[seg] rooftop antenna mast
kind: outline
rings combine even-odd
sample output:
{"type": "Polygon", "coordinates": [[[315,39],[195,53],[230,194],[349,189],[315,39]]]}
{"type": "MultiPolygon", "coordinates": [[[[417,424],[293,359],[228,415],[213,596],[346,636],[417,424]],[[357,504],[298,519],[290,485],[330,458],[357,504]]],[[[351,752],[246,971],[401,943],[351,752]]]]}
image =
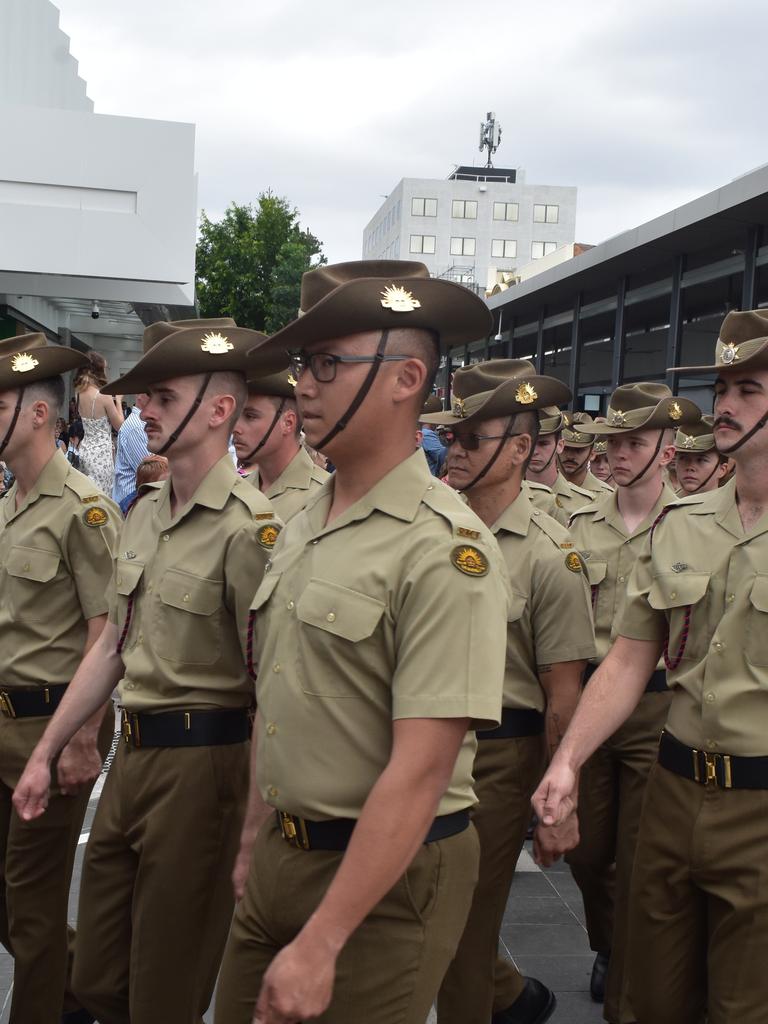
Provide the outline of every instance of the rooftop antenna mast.
{"type": "Polygon", "coordinates": [[[496,114],[493,112],[487,112],[485,121],[481,123],[479,149],[481,152],[487,150],[487,161],[485,166],[488,168],[493,168],[492,157],[497,150],[501,140],[502,130],[496,119],[496,114]]]}

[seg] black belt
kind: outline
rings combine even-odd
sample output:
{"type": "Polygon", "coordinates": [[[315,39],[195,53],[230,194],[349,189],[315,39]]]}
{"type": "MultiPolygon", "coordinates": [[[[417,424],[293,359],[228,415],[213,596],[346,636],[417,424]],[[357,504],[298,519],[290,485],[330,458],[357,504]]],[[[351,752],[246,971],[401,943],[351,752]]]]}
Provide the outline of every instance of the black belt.
{"type": "Polygon", "coordinates": [[[501,723],[497,728],[487,731],[480,731],[476,734],[478,740],[499,739],[527,737],[541,735],[544,730],[544,713],[531,709],[523,709],[503,708],[501,723]]]}
{"type": "Polygon", "coordinates": [[[235,744],[248,741],[250,733],[250,723],[249,710],[245,708],[212,710],[178,710],[153,713],[132,713],[123,709],[122,714],[121,732],[126,744],[135,747],[190,747],[235,744]]]}
{"type": "MultiPolygon", "coordinates": [[[[667,681],[666,671],[657,669],[652,674],[645,688],[645,693],[658,693],[669,692],[667,681]]],[[[588,664],[584,676],[583,685],[585,686],[590,678],[599,667],[599,665],[588,664]]]]}
{"type": "Polygon", "coordinates": [[[768,756],[747,757],[708,752],[688,747],[665,730],[661,737],[658,754],[658,763],[674,773],[697,783],[727,789],[768,789],[768,756]]]}
{"type": "MultiPolygon", "coordinates": [[[[357,823],[356,819],[334,819],[326,821],[310,821],[286,812],[276,811],[276,820],[283,839],[295,848],[308,850],[344,851],[348,845],[353,831],[357,823]]],[[[444,839],[464,831],[469,825],[470,819],[469,810],[466,809],[435,818],[424,840],[425,844],[444,839]]]]}
{"type": "Polygon", "coordinates": [[[47,685],[33,688],[26,688],[0,689],[0,712],[8,718],[49,717],[54,714],[67,688],[68,683],[47,685]]]}

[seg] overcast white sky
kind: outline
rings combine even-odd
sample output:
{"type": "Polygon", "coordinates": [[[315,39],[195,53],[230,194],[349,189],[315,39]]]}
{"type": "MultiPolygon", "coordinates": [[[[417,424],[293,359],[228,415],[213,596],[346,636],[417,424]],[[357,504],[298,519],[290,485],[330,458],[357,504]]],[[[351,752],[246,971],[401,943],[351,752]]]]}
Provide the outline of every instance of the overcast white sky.
{"type": "Polygon", "coordinates": [[[765,125],[765,41],[768,35],[768,4],[763,0],[632,0],[558,0],[477,4],[455,0],[389,0],[388,4],[339,0],[55,0],[97,112],[196,122],[200,206],[216,217],[230,201],[249,202],[268,186],[300,208],[302,222],[322,240],[330,261],[360,258],[362,230],[387,192],[404,176],[446,177],[454,164],[479,162],[478,127],[487,110],[495,110],[505,133],[495,164],[525,167],[528,182],[579,186],[577,241],[596,243],[712,189],[768,161],[768,136],[765,125]]]}

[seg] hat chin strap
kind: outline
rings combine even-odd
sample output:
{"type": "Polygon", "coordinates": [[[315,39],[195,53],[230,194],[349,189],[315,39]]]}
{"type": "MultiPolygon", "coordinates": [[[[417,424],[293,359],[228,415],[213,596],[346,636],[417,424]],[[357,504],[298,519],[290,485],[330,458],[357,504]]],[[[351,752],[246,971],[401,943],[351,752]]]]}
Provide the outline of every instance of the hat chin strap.
{"type": "Polygon", "coordinates": [[[461,488],[461,493],[470,491],[479,481],[483,479],[498,459],[507,441],[512,437],[517,435],[509,432],[515,416],[510,417],[510,418],[503,436],[497,446],[494,452],[485,465],[473,479],[468,484],[461,488]]]}
{"type": "Polygon", "coordinates": [[[389,329],[383,329],[374,360],[366,377],[351,404],[329,433],[312,447],[320,451],[344,429],[364,400],[371,388],[382,363],[389,334],[389,329]]]}
{"type": "Polygon", "coordinates": [[[652,456],[643,469],[626,484],[622,486],[626,487],[630,487],[643,478],[657,458],[661,449],[665,432],[663,428],[659,433],[659,438],[652,456]]]}
{"type": "MultiPolygon", "coordinates": [[[[729,455],[736,451],[755,435],[759,430],[763,429],[768,421],[768,410],[757,422],[739,441],[727,448],[718,448],[720,454],[729,455]]],[[[0,447],[0,453],[3,451],[0,447]]]]}
{"type": "MultiPolygon", "coordinates": [[[[591,452],[591,446],[589,447],[587,457],[580,464],[576,472],[580,472],[588,464],[589,460],[589,452],[591,452]]],[[[558,466],[562,474],[567,477],[564,467],[562,457],[558,455],[558,466]]],[[[549,465],[549,462],[546,464],[549,465]]],[[[555,449],[556,452],[556,446],[555,449]]]]}
{"type": "Polygon", "coordinates": [[[203,397],[212,377],[212,373],[208,372],[205,376],[202,384],[188,412],[179,425],[171,435],[168,440],[156,454],[159,455],[164,455],[170,447],[174,444],[193,416],[201,404],[203,397]]]}
{"type": "Polygon", "coordinates": [[[25,390],[25,386],[21,386],[18,391],[18,396],[11,422],[5,436],[0,444],[0,455],[3,454],[11,438],[17,424],[21,409],[23,397],[25,390]]]}
{"type": "Polygon", "coordinates": [[[719,459],[718,459],[713,469],[703,482],[696,488],[690,492],[685,492],[692,495],[700,492],[710,481],[717,471],[720,465],[719,459]]]}
{"type": "Polygon", "coordinates": [[[263,447],[266,443],[271,435],[284,409],[286,400],[284,397],[280,402],[271,424],[259,443],[242,461],[245,465],[250,464],[256,455],[263,447]]]}
{"type": "Polygon", "coordinates": [[[548,469],[551,464],[557,453],[557,440],[551,454],[540,470],[536,471],[536,475],[540,475],[548,469]]]}

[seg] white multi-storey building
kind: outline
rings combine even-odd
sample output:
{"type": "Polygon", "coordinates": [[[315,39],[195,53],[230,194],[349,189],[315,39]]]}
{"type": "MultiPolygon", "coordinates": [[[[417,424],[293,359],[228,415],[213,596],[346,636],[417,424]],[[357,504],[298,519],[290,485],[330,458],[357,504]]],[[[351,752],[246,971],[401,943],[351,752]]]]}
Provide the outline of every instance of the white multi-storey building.
{"type": "Polygon", "coordinates": [[[424,262],[432,275],[460,281],[481,291],[493,286],[501,273],[508,272],[548,255],[560,247],[574,243],[577,189],[569,186],[527,185],[522,169],[460,166],[447,179],[405,178],[400,181],[368,223],[363,233],[363,259],[416,259],[424,262]]]}

